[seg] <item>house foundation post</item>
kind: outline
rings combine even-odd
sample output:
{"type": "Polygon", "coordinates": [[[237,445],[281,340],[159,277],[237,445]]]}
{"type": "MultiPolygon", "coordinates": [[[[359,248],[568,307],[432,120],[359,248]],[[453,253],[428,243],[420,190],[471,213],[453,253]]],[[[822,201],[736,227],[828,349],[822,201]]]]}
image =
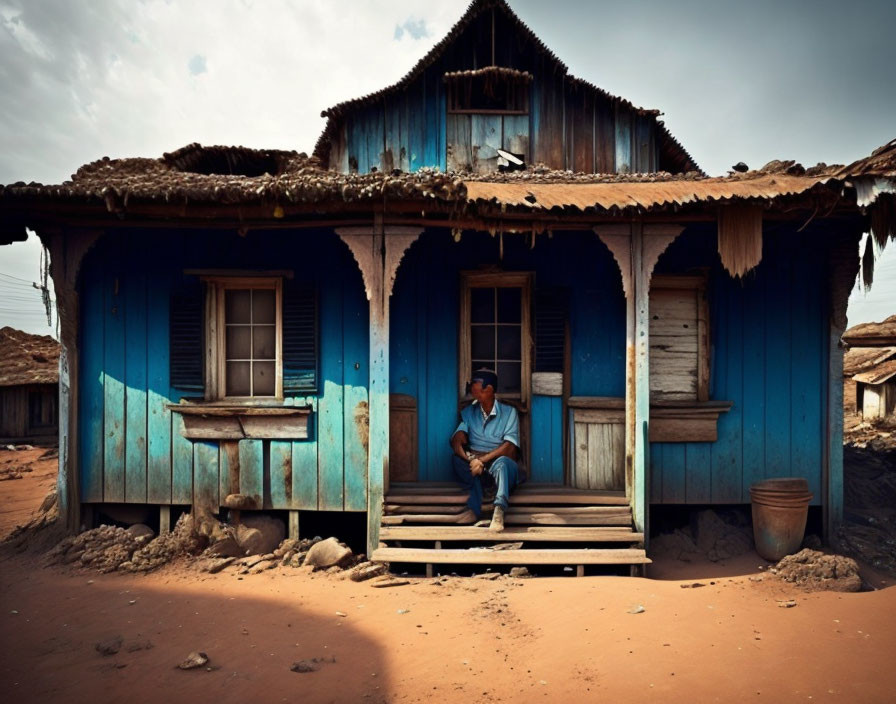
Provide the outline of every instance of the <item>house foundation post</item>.
{"type": "Polygon", "coordinates": [[[418,228],[396,227],[384,227],[379,217],[372,228],[338,228],[336,232],[352,251],[361,271],[369,304],[369,343],[370,359],[368,387],[369,429],[367,492],[367,554],[369,558],[378,546],[384,494],[388,488],[389,466],[389,302],[398,266],[405,251],[423,230],[418,228]]]}

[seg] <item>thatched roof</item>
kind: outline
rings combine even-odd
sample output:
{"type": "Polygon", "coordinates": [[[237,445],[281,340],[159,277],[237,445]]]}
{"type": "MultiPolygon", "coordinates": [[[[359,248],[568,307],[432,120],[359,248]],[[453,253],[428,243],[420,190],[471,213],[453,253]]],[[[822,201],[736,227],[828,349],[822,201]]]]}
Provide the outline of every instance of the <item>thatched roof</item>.
{"type": "Polygon", "coordinates": [[[59,378],[58,370],[60,351],[60,344],[50,336],[46,336],[29,334],[7,326],[0,329],[0,386],[13,386],[27,384],[57,383],[59,378]]]}
{"type": "Polygon", "coordinates": [[[846,330],[841,338],[852,347],[896,347],[896,314],[890,316],[883,321],[858,324],[846,330]]]}
{"type": "Polygon", "coordinates": [[[896,346],[891,347],[852,347],[846,351],[844,356],[843,371],[845,377],[852,377],[855,375],[872,369],[877,365],[892,358],[896,358],[896,346]]]}
{"type": "Polygon", "coordinates": [[[855,375],[853,379],[858,382],[873,385],[881,384],[893,378],[896,374],[896,361],[892,359],[881,363],[869,370],[855,375]]]}

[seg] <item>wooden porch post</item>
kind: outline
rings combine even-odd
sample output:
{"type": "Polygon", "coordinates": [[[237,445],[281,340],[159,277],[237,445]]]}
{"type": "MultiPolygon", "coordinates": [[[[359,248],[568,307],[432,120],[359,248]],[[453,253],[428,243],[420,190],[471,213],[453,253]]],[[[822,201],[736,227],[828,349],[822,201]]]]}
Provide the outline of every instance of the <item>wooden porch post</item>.
{"type": "Polygon", "coordinates": [[[841,338],[847,323],[846,314],[848,298],[859,271],[859,245],[861,231],[838,233],[828,253],[830,298],[829,302],[827,407],[825,457],[822,491],[823,529],[825,543],[830,544],[843,517],[843,368],[844,350],[841,338]]]}
{"type": "Polygon", "coordinates": [[[423,229],[402,227],[384,227],[379,217],[372,227],[337,228],[336,232],[349,247],[361,270],[369,306],[369,347],[370,351],[368,393],[369,421],[367,509],[367,554],[369,558],[378,546],[384,491],[388,488],[389,466],[389,302],[397,269],[405,251],[421,233],[423,229]]]}
{"type": "Polygon", "coordinates": [[[627,225],[611,225],[595,227],[595,231],[610,250],[620,268],[626,300],[626,487],[631,490],[630,499],[635,530],[644,533],[646,542],[649,498],[649,422],[650,400],[649,357],[649,291],[652,272],[660,255],[682,231],[682,226],[647,224],[638,221],[627,225]]]}
{"type": "Polygon", "coordinates": [[[78,276],[84,256],[103,234],[100,230],[70,231],[43,229],[38,234],[50,254],[51,273],[56,297],[60,331],[59,406],[59,468],[57,478],[57,498],[59,513],[63,520],[66,532],[73,533],[80,531],[82,513],[80,500],[79,435],[78,405],[79,399],[79,331],[80,313],[78,289],[78,276]]]}

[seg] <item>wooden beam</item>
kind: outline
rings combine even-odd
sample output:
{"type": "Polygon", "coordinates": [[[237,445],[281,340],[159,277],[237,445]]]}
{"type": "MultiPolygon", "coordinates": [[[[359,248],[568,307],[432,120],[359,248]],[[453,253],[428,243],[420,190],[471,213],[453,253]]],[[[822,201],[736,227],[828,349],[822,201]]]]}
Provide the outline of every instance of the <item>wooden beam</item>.
{"type": "Polygon", "coordinates": [[[828,354],[827,384],[823,458],[822,503],[824,540],[827,544],[836,537],[838,528],[843,518],[843,369],[844,347],[841,338],[847,323],[846,315],[847,303],[859,269],[858,247],[861,230],[839,232],[834,239],[828,252],[829,284],[829,317],[827,343],[828,354]]]}
{"type": "Polygon", "coordinates": [[[409,541],[414,540],[513,542],[513,541],[554,542],[622,542],[639,543],[643,541],[643,535],[626,528],[610,527],[590,527],[536,526],[507,528],[498,535],[482,527],[470,526],[428,526],[402,525],[400,526],[382,526],[380,533],[381,540],[409,541]]]}
{"type": "Polygon", "coordinates": [[[447,549],[393,548],[387,547],[375,549],[371,559],[378,561],[448,564],[484,564],[517,565],[539,564],[562,565],[595,564],[646,564],[651,562],[642,549],[531,549],[501,550],[471,549],[447,549]]]}

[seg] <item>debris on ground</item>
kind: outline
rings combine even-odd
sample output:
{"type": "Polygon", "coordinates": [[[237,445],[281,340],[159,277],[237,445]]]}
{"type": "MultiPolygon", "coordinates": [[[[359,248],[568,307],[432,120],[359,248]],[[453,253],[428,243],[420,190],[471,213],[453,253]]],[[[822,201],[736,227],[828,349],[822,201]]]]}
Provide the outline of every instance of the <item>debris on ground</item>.
{"type": "Polygon", "coordinates": [[[304,561],[303,565],[310,565],[318,569],[323,569],[347,564],[353,557],[351,549],[336,539],[331,537],[315,544],[311,547],[304,561]]]}
{"type": "Polygon", "coordinates": [[[331,657],[329,658],[316,658],[306,659],[294,662],[290,668],[291,672],[302,673],[308,673],[315,672],[319,669],[321,664],[326,663],[335,663],[336,661],[335,657],[331,657]]]}
{"type": "Polygon", "coordinates": [[[851,592],[858,592],[863,587],[857,562],[851,558],[839,555],[831,555],[809,549],[804,549],[796,554],[785,556],[769,571],[785,581],[812,590],[851,592]]]}
{"type": "Polygon", "coordinates": [[[717,562],[741,555],[753,549],[752,527],[748,509],[744,510],[734,509],[722,510],[706,509],[693,515],[689,526],[676,529],[670,533],[663,533],[651,540],[651,552],[668,555],[684,562],[696,561],[705,558],[717,562]]]}
{"type": "Polygon", "coordinates": [[[100,642],[95,645],[95,648],[97,652],[104,656],[108,656],[116,654],[120,651],[123,643],[123,638],[119,635],[100,642]]]}
{"type": "Polygon", "coordinates": [[[193,669],[205,666],[210,661],[206,653],[198,651],[192,651],[182,662],[178,664],[178,668],[184,670],[193,669]]]}
{"type": "Polygon", "coordinates": [[[105,573],[116,571],[143,572],[157,568],[180,556],[198,553],[203,545],[202,537],[194,532],[191,514],[183,514],[172,532],[156,537],[151,529],[143,525],[133,526],[127,529],[116,526],[104,525],[64,539],[47,554],[44,562],[48,565],[73,565],[93,569],[105,573]]]}

